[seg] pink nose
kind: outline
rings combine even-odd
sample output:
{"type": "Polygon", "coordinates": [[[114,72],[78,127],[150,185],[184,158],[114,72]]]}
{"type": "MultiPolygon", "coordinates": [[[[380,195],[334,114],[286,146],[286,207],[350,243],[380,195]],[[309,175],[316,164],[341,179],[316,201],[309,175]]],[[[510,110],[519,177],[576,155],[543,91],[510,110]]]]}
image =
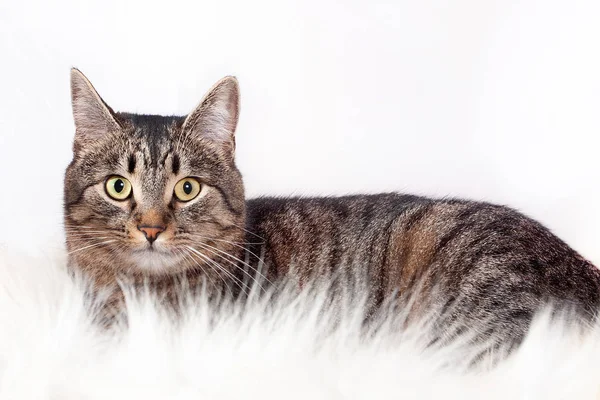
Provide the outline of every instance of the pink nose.
{"type": "Polygon", "coordinates": [[[138,226],[138,228],[145,236],[147,240],[151,243],[153,243],[157,238],[159,234],[165,231],[165,227],[163,226],[148,226],[144,225],[142,226],[138,226]]]}

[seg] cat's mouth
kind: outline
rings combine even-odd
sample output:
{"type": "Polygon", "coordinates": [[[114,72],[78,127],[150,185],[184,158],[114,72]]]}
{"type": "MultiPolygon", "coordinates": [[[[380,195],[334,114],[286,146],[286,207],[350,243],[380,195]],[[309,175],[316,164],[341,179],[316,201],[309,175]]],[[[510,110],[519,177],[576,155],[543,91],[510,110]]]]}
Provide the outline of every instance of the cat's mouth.
{"type": "Polygon", "coordinates": [[[174,267],[180,263],[182,259],[181,255],[173,251],[158,248],[155,246],[149,246],[142,249],[131,250],[130,259],[135,266],[144,272],[149,273],[166,273],[171,272],[174,267]]]}

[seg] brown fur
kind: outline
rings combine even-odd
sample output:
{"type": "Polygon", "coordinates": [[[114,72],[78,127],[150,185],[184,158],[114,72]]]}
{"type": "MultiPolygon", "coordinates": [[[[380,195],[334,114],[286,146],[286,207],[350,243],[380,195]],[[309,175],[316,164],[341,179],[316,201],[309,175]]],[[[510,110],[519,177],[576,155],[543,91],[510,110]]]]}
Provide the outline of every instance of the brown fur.
{"type": "Polygon", "coordinates": [[[264,274],[263,283],[295,278],[300,284],[322,278],[336,280],[346,293],[367,291],[369,311],[375,312],[385,300],[397,301],[399,308],[411,305],[410,314],[412,318],[440,309],[439,332],[449,335],[475,323],[480,324],[478,332],[482,341],[492,336],[515,344],[523,337],[535,312],[549,302],[572,309],[587,321],[594,320],[600,301],[600,272],[541,224],[507,207],[456,199],[431,199],[395,193],[324,198],[273,198],[245,199],[243,182],[234,160],[234,133],[239,112],[239,90],[234,77],[219,81],[189,117],[144,116],[114,112],[102,101],[86,78],[76,70],[72,72],[73,104],[76,129],[74,156],[65,176],[65,222],[71,267],[93,277],[98,287],[114,287],[120,277],[173,294],[173,285],[182,278],[237,295],[248,291],[248,283],[264,274]],[[203,195],[187,203],[178,201],[172,192],[176,181],[191,176],[202,183],[203,195]],[[124,201],[112,200],[103,189],[108,179],[116,174],[132,181],[133,195],[124,201]],[[140,230],[141,225],[166,227],[154,243],[148,243],[140,230]]]}

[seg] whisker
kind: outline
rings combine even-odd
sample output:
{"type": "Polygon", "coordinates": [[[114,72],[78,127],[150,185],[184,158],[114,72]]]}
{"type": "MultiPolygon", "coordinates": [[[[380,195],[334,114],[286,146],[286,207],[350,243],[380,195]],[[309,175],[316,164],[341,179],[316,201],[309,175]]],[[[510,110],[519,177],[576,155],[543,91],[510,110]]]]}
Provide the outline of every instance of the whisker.
{"type": "MultiPolygon", "coordinates": [[[[209,258],[209,257],[190,246],[185,246],[194,253],[218,268],[218,270],[222,271],[224,273],[233,280],[236,285],[244,292],[244,294],[248,295],[247,291],[245,289],[239,282],[243,283],[242,281],[230,272],[228,271],[220,265],[215,261],[209,258]]],[[[225,280],[224,283],[226,284],[225,280]]]]}
{"type": "MultiPolygon", "coordinates": [[[[218,268],[218,270],[224,272],[229,278],[233,279],[234,283],[245,293],[246,293],[243,286],[243,282],[229,271],[217,262],[206,255],[201,253],[195,249],[191,248],[192,251],[196,254],[202,257],[202,258],[218,268]]],[[[223,279],[223,283],[227,284],[223,278],[222,276],[221,279],[223,279]]]]}
{"type": "Polygon", "coordinates": [[[88,241],[100,239],[118,239],[113,236],[106,236],[86,235],[73,235],[66,239],[71,239],[71,241],[88,241]]]}
{"type": "MultiPolygon", "coordinates": [[[[215,247],[211,246],[206,243],[199,243],[202,245],[207,246],[225,255],[226,255],[235,260],[250,268],[250,269],[254,269],[251,265],[228,253],[215,247]]],[[[256,271],[258,273],[259,273],[260,277],[272,285],[273,283],[265,276],[256,271]]],[[[246,250],[251,253],[257,258],[259,262],[262,261],[261,258],[254,253],[244,248],[244,250],[246,250]]]]}
{"type": "Polygon", "coordinates": [[[256,234],[255,233],[250,231],[243,227],[241,227],[237,225],[232,223],[231,226],[233,226],[254,236],[262,240],[263,242],[258,244],[265,244],[263,243],[267,240],[266,239],[256,234]]]}
{"type": "Polygon", "coordinates": [[[96,231],[117,232],[122,232],[122,228],[114,228],[104,227],[104,228],[96,226],[95,227],[85,226],[70,225],[66,226],[62,226],[65,231],[96,231]]]}
{"type": "Polygon", "coordinates": [[[182,257],[184,262],[186,262],[191,261],[191,265],[199,266],[204,276],[209,279],[211,284],[216,287],[215,281],[212,278],[206,271],[202,265],[195,260],[193,258],[190,254],[189,250],[185,249],[176,249],[176,250],[182,257]],[[188,251],[183,251],[186,250],[188,251]]]}
{"type": "Polygon", "coordinates": [[[263,242],[242,242],[232,241],[221,239],[212,238],[204,236],[199,235],[194,233],[184,232],[186,233],[179,233],[179,235],[183,237],[192,236],[210,240],[213,241],[218,241],[225,242],[233,244],[242,245],[262,245],[265,243],[263,242]]]}
{"type": "Polygon", "coordinates": [[[256,245],[260,244],[261,245],[265,243],[251,242],[235,242],[223,239],[212,238],[195,234],[188,234],[191,236],[211,241],[215,241],[228,243],[245,250],[256,257],[257,259],[260,257],[248,249],[244,246],[242,245],[251,245],[255,244],[256,245]]]}
{"type": "MultiPolygon", "coordinates": [[[[266,292],[265,288],[261,285],[259,281],[248,272],[237,264],[232,261],[222,257],[226,261],[236,268],[243,272],[257,285],[264,291],[266,292]]],[[[240,262],[241,263],[246,264],[242,261],[228,253],[209,245],[202,243],[197,244],[205,249],[216,255],[220,255],[211,249],[211,248],[222,254],[230,257],[240,262]]],[[[271,284],[272,284],[265,276],[261,276],[266,280],[271,284]]]]}
{"type": "Polygon", "coordinates": [[[89,238],[90,239],[107,237],[105,238],[123,238],[126,236],[112,234],[109,232],[99,232],[97,233],[93,232],[95,233],[68,233],[67,235],[67,239],[70,238],[80,238],[85,239],[89,238]]]}
{"type": "Polygon", "coordinates": [[[106,239],[116,239],[123,238],[123,236],[117,235],[112,235],[106,232],[100,233],[68,233],[67,239],[77,240],[81,241],[85,240],[106,239]]]}
{"type": "MultiPolygon", "coordinates": [[[[243,261],[236,257],[215,247],[211,246],[206,243],[200,243],[200,245],[207,246],[229,257],[234,259],[244,265],[244,268],[243,268],[229,260],[225,259],[228,263],[241,270],[246,276],[243,283],[246,283],[246,277],[248,277],[254,281],[263,291],[267,291],[260,284],[256,278],[256,275],[271,285],[273,284],[266,276],[261,273],[260,269],[253,268],[248,262],[243,261]],[[249,270],[254,270],[255,276],[250,274],[249,270]]],[[[242,246],[237,245],[233,242],[225,240],[219,239],[214,239],[199,235],[193,235],[194,237],[208,240],[212,240],[230,243],[235,246],[241,248],[255,256],[257,259],[260,268],[264,264],[264,260],[253,252],[246,248],[242,246]]],[[[213,254],[218,255],[213,251],[211,251],[213,254]]]]}
{"type": "MultiPolygon", "coordinates": [[[[202,260],[207,261],[210,268],[215,271],[222,271],[226,273],[228,272],[217,263],[209,258],[205,255],[194,250],[196,249],[190,249],[194,252],[189,253],[193,260],[195,261],[196,265],[200,266],[197,261],[192,258],[196,255],[200,256],[202,260]]],[[[217,274],[222,281],[224,285],[227,289],[229,293],[233,298],[233,293],[227,282],[221,274],[217,274]]],[[[246,293],[243,287],[234,279],[234,283],[245,293],[246,293]]],[[[233,275],[232,278],[236,278],[233,275]]]]}
{"type": "MultiPolygon", "coordinates": [[[[97,226],[79,225],[64,225],[63,228],[68,229],[93,229],[97,230],[100,229],[104,229],[102,228],[97,226]]],[[[106,229],[113,230],[115,229],[109,228],[103,228],[106,229]]]]}
{"type": "Polygon", "coordinates": [[[101,246],[110,243],[117,241],[115,240],[107,240],[109,241],[105,241],[98,243],[92,244],[69,252],[66,254],[70,255],[83,250],[89,249],[95,247],[101,246]]]}
{"type": "Polygon", "coordinates": [[[75,239],[74,241],[82,242],[83,241],[88,241],[94,239],[98,239],[102,240],[109,239],[115,239],[112,237],[101,237],[93,236],[87,237],[79,236],[73,239],[75,239]]]}
{"type": "Polygon", "coordinates": [[[70,233],[87,233],[85,234],[92,233],[101,233],[108,232],[110,231],[102,230],[85,230],[74,229],[70,230],[65,230],[65,232],[70,233]]]}

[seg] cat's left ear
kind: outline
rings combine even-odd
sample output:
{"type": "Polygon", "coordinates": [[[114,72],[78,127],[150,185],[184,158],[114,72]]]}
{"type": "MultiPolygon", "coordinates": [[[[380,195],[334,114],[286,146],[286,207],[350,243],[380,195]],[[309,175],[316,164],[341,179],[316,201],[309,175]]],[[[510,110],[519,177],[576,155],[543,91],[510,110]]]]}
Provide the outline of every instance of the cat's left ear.
{"type": "Polygon", "coordinates": [[[195,110],[187,116],[182,128],[185,134],[190,134],[199,139],[205,139],[213,142],[222,147],[232,155],[235,149],[235,132],[238,121],[239,113],[239,87],[237,79],[232,76],[227,76],[216,83],[208,92],[195,110]]]}

